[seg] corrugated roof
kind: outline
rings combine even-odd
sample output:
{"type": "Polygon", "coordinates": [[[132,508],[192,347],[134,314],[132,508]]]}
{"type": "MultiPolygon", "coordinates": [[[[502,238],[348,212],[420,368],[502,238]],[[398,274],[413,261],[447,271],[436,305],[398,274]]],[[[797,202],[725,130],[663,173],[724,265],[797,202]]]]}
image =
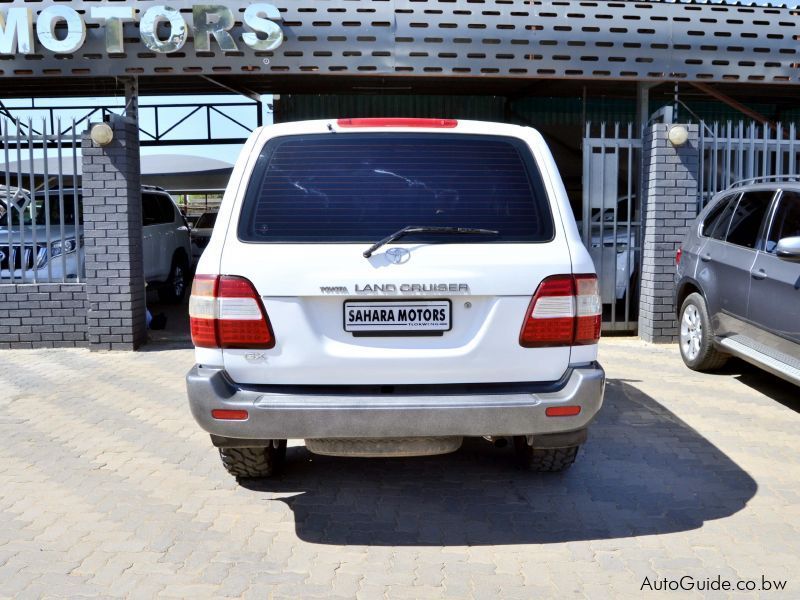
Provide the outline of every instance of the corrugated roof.
{"type": "MultiPolygon", "coordinates": [[[[800,7],[800,2],[781,3],[762,0],[752,0],[748,1],[744,0],[644,0],[646,2],[670,3],[689,4],[715,4],[737,6],[776,8],[793,9],[800,7]]],[[[631,1],[641,2],[642,0],[626,0],[631,1]]]]}

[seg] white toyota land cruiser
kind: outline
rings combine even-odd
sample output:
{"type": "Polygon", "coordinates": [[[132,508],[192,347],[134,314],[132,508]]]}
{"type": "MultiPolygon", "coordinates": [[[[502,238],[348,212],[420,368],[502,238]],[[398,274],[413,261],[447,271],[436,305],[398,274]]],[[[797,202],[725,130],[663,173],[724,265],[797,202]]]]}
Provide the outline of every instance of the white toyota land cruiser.
{"type": "Polygon", "coordinates": [[[310,452],[341,456],[409,456],[456,451],[465,435],[513,439],[519,460],[534,470],[558,471],[571,465],[603,400],[605,373],[596,360],[602,310],[593,264],[580,239],[556,165],[542,137],[533,129],[494,123],[429,119],[343,119],[289,123],[256,130],[243,148],[226,191],[211,240],[200,261],[191,294],[190,317],[197,364],[186,377],[193,416],[210,435],[228,471],[236,477],[271,476],[284,462],[287,438],[303,438],[310,452]]]}

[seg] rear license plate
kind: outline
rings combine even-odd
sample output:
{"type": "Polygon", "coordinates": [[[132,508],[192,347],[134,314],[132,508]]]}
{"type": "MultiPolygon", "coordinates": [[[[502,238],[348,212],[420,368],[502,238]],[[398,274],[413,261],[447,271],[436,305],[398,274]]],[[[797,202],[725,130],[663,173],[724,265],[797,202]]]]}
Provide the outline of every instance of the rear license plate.
{"type": "Polygon", "coordinates": [[[344,301],[344,329],[356,336],[393,336],[416,335],[440,335],[451,329],[451,300],[404,301],[344,301]]]}

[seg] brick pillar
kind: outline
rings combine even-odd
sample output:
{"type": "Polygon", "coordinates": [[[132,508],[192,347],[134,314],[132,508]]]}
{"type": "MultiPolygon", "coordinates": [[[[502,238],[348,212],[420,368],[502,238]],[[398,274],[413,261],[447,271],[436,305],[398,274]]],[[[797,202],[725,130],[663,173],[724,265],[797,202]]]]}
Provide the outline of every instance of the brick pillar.
{"type": "Polygon", "coordinates": [[[114,140],[104,148],[94,144],[87,133],[82,137],[84,237],[86,264],[88,340],[91,350],[133,350],[146,341],[145,306],[145,287],[143,271],[139,140],[137,123],[129,118],[114,115],[109,123],[114,131],[114,140]]]}
{"type": "Polygon", "coordinates": [[[674,296],[675,253],[697,213],[699,154],[699,125],[686,125],[690,137],[684,146],[674,147],[667,138],[670,124],[656,124],[646,128],[643,143],[643,231],[641,283],[639,319],[639,336],[646,341],[660,343],[674,342],[677,338],[677,326],[675,318],[674,296]]]}

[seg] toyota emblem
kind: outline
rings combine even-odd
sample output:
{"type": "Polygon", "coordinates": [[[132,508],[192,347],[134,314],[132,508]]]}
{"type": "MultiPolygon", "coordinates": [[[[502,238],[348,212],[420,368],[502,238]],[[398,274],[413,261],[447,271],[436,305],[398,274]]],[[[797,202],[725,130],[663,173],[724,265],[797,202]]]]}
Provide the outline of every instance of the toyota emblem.
{"type": "Polygon", "coordinates": [[[410,253],[407,249],[401,248],[392,248],[387,250],[385,254],[387,259],[390,263],[397,264],[401,264],[407,262],[410,258],[410,253]]]}

